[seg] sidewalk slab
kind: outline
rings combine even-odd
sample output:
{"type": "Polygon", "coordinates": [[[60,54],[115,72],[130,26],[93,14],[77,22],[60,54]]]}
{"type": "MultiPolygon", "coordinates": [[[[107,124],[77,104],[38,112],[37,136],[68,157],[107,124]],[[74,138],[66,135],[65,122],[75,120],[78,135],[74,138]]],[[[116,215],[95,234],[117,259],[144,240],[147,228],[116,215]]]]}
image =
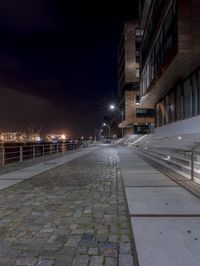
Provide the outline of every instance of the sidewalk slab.
{"type": "Polygon", "coordinates": [[[169,179],[164,176],[163,174],[159,173],[148,174],[148,173],[139,174],[131,173],[127,173],[123,170],[122,172],[124,176],[123,175],[124,185],[127,186],[157,186],[180,186],[176,184],[176,183],[169,179]]]}
{"type": "Polygon", "coordinates": [[[134,167],[121,168],[123,175],[123,176],[127,174],[134,173],[132,174],[136,173],[140,174],[145,173],[149,174],[149,173],[153,174],[160,173],[160,172],[151,166],[132,166],[134,167]]]}
{"type": "Polygon", "coordinates": [[[0,180],[0,190],[3,189],[4,189],[11,186],[16,184],[22,181],[23,180],[0,180]]]}
{"type": "Polygon", "coordinates": [[[133,167],[144,166],[150,166],[149,164],[143,161],[125,161],[127,160],[121,161],[120,159],[120,165],[121,169],[129,167],[133,167]]]}
{"type": "Polygon", "coordinates": [[[184,189],[180,187],[127,187],[126,190],[128,202],[129,211],[131,215],[144,214],[146,215],[157,214],[161,215],[166,214],[190,214],[188,215],[196,214],[200,214],[200,200],[189,192],[184,189]]]}
{"type": "Polygon", "coordinates": [[[151,166],[147,167],[146,162],[144,163],[135,156],[134,151],[130,151],[122,147],[122,152],[119,151],[120,163],[128,204],[129,211],[136,247],[139,263],[140,266],[200,266],[200,255],[199,251],[200,243],[200,199],[196,197],[153,167],[151,166]]]}
{"type": "Polygon", "coordinates": [[[186,217],[177,218],[173,217],[167,218],[154,218],[150,217],[140,218],[135,217],[131,219],[135,239],[136,243],[136,247],[139,259],[139,266],[200,266],[200,254],[199,250],[200,244],[200,235],[199,231],[200,225],[200,217],[194,218],[186,217]]]}

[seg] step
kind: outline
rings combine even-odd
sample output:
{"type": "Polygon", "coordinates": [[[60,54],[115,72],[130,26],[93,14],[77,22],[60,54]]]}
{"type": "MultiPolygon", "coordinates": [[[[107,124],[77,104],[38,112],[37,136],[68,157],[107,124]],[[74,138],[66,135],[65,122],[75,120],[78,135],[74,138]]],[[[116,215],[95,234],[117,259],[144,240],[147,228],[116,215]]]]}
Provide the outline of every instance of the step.
{"type": "MultiPolygon", "coordinates": [[[[171,168],[178,173],[190,179],[191,177],[191,171],[190,167],[184,165],[173,161],[168,161],[163,159],[158,155],[153,154],[152,151],[150,154],[150,151],[138,149],[139,148],[135,148],[135,149],[148,157],[153,160],[169,168],[169,164],[171,168]]],[[[200,181],[200,174],[196,172],[196,169],[194,169],[194,174],[198,181],[199,179],[200,181]]]]}

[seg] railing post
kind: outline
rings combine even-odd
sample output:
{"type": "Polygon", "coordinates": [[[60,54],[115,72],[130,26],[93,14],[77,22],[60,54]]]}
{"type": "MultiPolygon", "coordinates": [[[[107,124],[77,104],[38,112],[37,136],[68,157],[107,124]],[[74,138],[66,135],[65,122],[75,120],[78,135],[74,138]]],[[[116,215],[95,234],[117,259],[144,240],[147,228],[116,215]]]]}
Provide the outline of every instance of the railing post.
{"type": "Polygon", "coordinates": [[[45,155],[45,145],[43,145],[42,148],[42,154],[44,158],[45,155]]]}
{"type": "Polygon", "coordinates": [[[57,155],[59,151],[59,143],[57,143],[57,155]]]}
{"type": "Polygon", "coordinates": [[[194,147],[191,151],[191,181],[195,180],[194,179],[194,147]]]}
{"type": "Polygon", "coordinates": [[[20,162],[24,161],[23,160],[23,146],[20,146],[20,162]]]}
{"type": "Polygon", "coordinates": [[[35,159],[35,145],[33,145],[33,159],[35,159]]]}
{"type": "Polygon", "coordinates": [[[5,147],[3,147],[2,150],[2,166],[6,165],[5,164],[5,147]]]}

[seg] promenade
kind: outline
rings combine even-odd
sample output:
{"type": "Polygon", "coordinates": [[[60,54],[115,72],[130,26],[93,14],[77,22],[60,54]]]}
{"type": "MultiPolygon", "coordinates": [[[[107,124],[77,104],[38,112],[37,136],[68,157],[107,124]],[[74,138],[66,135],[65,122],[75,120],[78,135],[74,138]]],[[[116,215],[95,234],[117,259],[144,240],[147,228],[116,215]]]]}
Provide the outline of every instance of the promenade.
{"type": "Polygon", "coordinates": [[[0,265],[38,265],[42,266],[59,265],[73,265],[79,266],[90,265],[95,266],[104,265],[108,266],[121,265],[133,265],[133,256],[132,237],[127,206],[120,173],[117,148],[109,147],[103,148],[88,148],[47,163],[41,163],[28,168],[5,174],[3,177],[7,182],[10,176],[11,181],[15,182],[17,181],[12,179],[18,179],[18,183],[0,191],[0,265]],[[52,169],[43,169],[48,166],[52,169]],[[35,168],[35,175],[31,177],[34,173],[35,168]]]}
{"type": "Polygon", "coordinates": [[[112,145],[104,145],[97,147],[93,147],[79,150],[48,161],[42,162],[2,174],[0,178],[0,266],[24,265],[57,266],[139,266],[198,266],[200,259],[200,199],[196,197],[165,176],[138,156],[135,152],[129,149],[112,145]]]}

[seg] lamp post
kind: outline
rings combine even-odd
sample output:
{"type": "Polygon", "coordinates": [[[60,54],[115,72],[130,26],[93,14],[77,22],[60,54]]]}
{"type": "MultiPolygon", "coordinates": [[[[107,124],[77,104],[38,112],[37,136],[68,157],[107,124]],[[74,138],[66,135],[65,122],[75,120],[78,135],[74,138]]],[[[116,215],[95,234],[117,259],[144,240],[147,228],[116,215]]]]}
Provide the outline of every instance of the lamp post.
{"type": "Polygon", "coordinates": [[[105,123],[103,123],[103,126],[108,128],[109,132],[109,143],[111,140],[111,130],[110,126],[105,123]]]}
{"type": "Polygon", "coordinates": [[[115,110],[116,109],[120,112],[121,116],[121,123],[122,121],[121,126],[121,131],[122,139],[124,135],[123,130],[123,126],[124,114],[123,110],[120,110],[116,105],[112,104],[109,106],[110,110],[115,110]]]}

